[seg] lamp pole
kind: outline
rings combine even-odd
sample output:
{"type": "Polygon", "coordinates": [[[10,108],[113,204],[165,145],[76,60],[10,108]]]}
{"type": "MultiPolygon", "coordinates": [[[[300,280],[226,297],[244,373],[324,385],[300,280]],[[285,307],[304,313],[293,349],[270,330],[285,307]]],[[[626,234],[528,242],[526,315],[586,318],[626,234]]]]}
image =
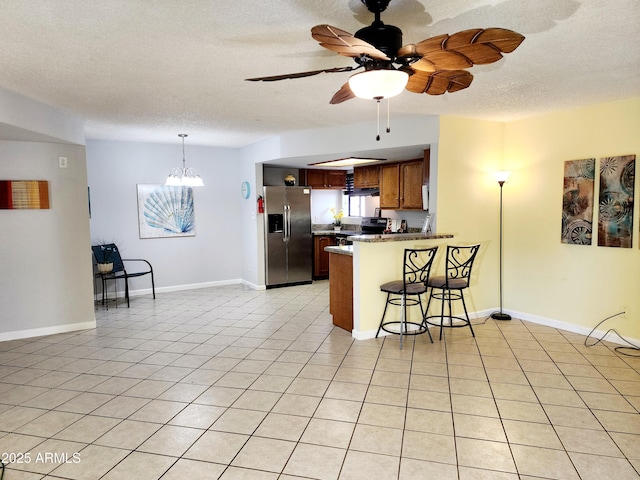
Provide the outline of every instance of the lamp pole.
{"type": "Polygon", "coordinates": [[[496,177],[500,187],[500,229],[499,252],[499,291],[500,311],[492,314],[491,317],[496,320],[511,320],[512,317],[509,314],[503,313],[503,186],[510,175],[510,172],[497,172],[496,177]]]}

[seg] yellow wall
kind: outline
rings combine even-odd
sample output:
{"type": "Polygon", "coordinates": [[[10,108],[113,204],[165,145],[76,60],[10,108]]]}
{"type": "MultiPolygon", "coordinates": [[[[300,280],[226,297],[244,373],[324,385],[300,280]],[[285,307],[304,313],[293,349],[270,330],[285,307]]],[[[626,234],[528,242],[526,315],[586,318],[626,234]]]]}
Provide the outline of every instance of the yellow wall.
{"type": "Polygon", "coordinates": [[[454,117],[441,117],[438,162],[436,233],[454,234],[455,238],[449,244],[465,245],[480,243],[481,247],[477,256],[467,302],[468,311],[490,313],[499,306],[499,187],[493,176],[493,172],[504,169],[502,163],[505,125],[501,123],[454,117]]]}
{"type": "MultiPolygon", "coordinates": [[[[639,204],[634,205],[633,248],[597,247],[597,212],[594,212],[594,238],[591,246],[568,245],[560,243],[564,161],[596,157],[596,200],[599,189],[599,161],[601,157],[631,154],[640,155],[640,97],[630,100],[615,102],[551,114],[506,124],[505,163],[514,172],[509,187],[508,207],[505,211],[506,244],[505,275],[508,285],[504,291],[512,308],[529,314],[591,328],[600,320],[621,310],[622,305],[631,307],[626,319],[617,319],[604,325],[608,328],[614,326],[625,336],[640,339],[640,297],[639,204]]],[[[635,193],[640,189],[636,181],[635,193]]]]}
{"type": "MultiPolygon", "coordinates": [[[[569,324],[573,330],[587,332],[602,319],[620,311],[622,306],[629,306],[626,318],[616,317],[601,328],[616,327],[626,338],[640,339],[640,222],[638,201],[634,208],[634,230],[633,249],[598,247],[596,238],[591,246],[564,245],[560,241],[564,161],[595,157],[597,167],[601,157],[640,153],[640,98],[550,114],[505,124],[448,117],[441,118],[438,164],[438,231],[456,233],[457,239],[483,242],[484,256],[480,258],[479,276],[472,290],[476,310],[498,306],[498,214],[499,188],[490,174],[496,170],[512,170],[512,175],[504,188],[504,309],[518,317],[559,326],[569,324]]],[[[598,190],[598,178],[596,178],[596,199],[598,190]]]]}

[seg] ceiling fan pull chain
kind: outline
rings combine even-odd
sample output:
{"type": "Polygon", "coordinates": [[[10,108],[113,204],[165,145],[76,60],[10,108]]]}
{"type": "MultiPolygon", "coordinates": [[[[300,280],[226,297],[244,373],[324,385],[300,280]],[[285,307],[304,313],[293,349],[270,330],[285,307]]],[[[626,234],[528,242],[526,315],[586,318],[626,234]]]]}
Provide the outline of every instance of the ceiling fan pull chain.
{"type": "Polygon", "coordinates": [[[373,97],[376,101],[377,105],[377,132],[376,141],[380,141],[380,102],[382,98],[383,97],[373,97]]]}
{"type": "Polygon", "coordinates": [[[387,125],[386,132],[389,133],[390,133],[390,98],[388,98],[387,101],[387,125]]]}

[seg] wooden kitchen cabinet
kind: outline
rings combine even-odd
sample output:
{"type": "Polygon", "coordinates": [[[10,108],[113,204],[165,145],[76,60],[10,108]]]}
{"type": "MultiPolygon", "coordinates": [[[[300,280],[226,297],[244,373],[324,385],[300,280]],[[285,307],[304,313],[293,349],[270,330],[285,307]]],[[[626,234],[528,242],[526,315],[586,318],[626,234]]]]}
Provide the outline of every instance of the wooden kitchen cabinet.
{"type": "Polygon", "coordinates": [[[423,209],[422,199],[423,171],[424,160],[404,162],[400,164],[400,209],[423,209]]]}
{"type": "Polygon", "coordinates": [[[399,180],[400,172],[400,167],[398,163],[380,165],[379,175],[380,195],[380,209],[398,209],[400,206],[400,184],[399,180]]]}
{"type": "Polygon", "coordinates": [[[369,165],[371,166],[354,167],[354,188],[371,188],[379,186],[379,165],[369,165]]]}
{"type": "Polygon", "coordinates": [[[329,301],[329,309],[333,319],[333,324],[350,332],[353,330],[353,256],[331,253],[330,258],[329,301]]]}
{"type": "Polygon", "coordinates": [[[331,170],[307,169],[305,172],[305,179],[306,177],[305,185],[317,189],[346,189],[346,171],[342,170],[331,170]]]}
{"type": "Polygon", "coordinates": [[[382,165],[380,167],[380,208],[404,210],[417,209],[422,209],[422,191],[424,163],[423,159],[409,161],[382,165]]]}
{"type": "Polygon", "coordinates": [[[313,279],[319,279],[328,278],[329,274],[329,253],[323,250],[325,247],[330,246],[337,245],[336,239],[335,235],[316,235],[314,238],[314,252],[313,275],[313,279]]]}

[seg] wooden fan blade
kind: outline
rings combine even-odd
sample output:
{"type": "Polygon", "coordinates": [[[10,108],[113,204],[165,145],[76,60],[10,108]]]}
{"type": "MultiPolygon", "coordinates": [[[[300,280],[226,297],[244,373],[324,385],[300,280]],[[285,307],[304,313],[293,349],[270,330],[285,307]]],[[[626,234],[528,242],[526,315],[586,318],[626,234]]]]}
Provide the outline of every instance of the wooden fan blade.
{"type": "Polygon", "coordinates": [[[263,77],[259,77],[244,79],[247,81],[263,81],[267,82],[272,81],[277,81],[287,79],[291,79],[307,77],[316,75],[322,73],[346,72],[354,70],[361,67],[346,66],[348,67],[339,67],[328,69],[323,69],[319,70],[295,73],[263,77]]]}
{"type": "Polygon", "coordinates": [[[455,70],[469,68],[474,64],[467,58],[456,51],[449,50],[444,47],[450,36],[444,34],[424,40],[417,44],[404,45],[398,52],[398,57],[423,57],[417,62],[410,65],[416,70],[432,72],[443,70],[455,70]]]}
{"type": "Polygon", "coordinates": [[[429,52],[442,50],[445,42],[450,36],[446,34],[426,39],[417,44],[411,44],[401,47],[397,54],[398,57],[421,56],[429,52]]]}
{"type": "Polygon", "coordinates": [[[525,38],[524,36],[516,32],[507,29],[499,28],[489,28],[484,30],[477,36],[476,43],[485,43],[490,44],[504,53],[511,53],[522,43],[525,38]]]}
{"type": "Polygon", "coordinates": [[[312,37],[319,42],[321,46],[345,56],[354,57],[365,55],[374,59],[385,60],[391,60],[384,52],[379,50],[372,45],[360,39],[345,31],[329,25],[324,24],[315,26],[311,29],[312,37]]]}
{"type": "Polygon", "coordinates": [[[462,31],[450,36],[450,38],[445,42],[444,49],[458,52],[466,57],[475,64],[485,64],[492,63],[501,59],[503,53],[509,53],[513,51],[521,44],[525,37],[520,34],[507,29],[497,28],[491,28],[487,29],[475,29],[462,31]]]}
{"type": "Polygon", "coordinates": [[[356,96],[350,88],[348,81],[336,92],[330,101],[330,104],[338,104],[356,97],[356,96]]]}
{"type": "Polygon", "coordinates": [[[465,70],[445,70],[432,73],[417,71],[410,76],[406,89],[414,93],[424,93],[432,95],[441,95],[447,92],[451,93],[468,88],[473,79],[473,75],[465,70]]]}
{"type": "Polygon", "coordinates": [[[443,70],[455,70],[468,68],[476,64],[486,64],[496,62],[502,58],[502,53],[510,53],[521,44],[525,37],[518,33],[503,28],[491,28],[487,29],[472,29],[459,32],[450,36],[446,34],[430,38],[416,44],[405,45],[399,50],[397,56],[401,58],[422,57],[418,62],[413,63],[411,67],[419,71],[432,72],[443,70]]]}
{"type": "Polygon", "coordinates": [[[436,50],[423,55],[421,59],[410,66],[418,70],[434,72],[434,71],[449,70],[456,70],[469,68],[473,66],[473,63],[466,57],[457,52],[444,50],[436,50]]]}

